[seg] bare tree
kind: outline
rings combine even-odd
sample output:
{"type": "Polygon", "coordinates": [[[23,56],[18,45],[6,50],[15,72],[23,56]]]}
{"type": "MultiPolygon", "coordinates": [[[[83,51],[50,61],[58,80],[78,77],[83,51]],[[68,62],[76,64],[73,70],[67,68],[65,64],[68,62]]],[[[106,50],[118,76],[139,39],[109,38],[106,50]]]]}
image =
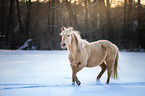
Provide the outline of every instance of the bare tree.
{"type": "Polygon", "coordinates": [[[20,11],[19,2],[20,1],[16,0],[17,6],[18,19],[19,23],[19,30],[21,34],[22,29],[20,28],[22,27],[21,18],[20,11]]]}
{"type": "Polygon", "coordinates": [[[126,0],[124,0],[124,22],[123,25],[124,23],[123,31],[126,32],[126,0]]]}
{"type": "Polygon", "coordinates": [[[144,20],[145,16],[144,18],[145,14],[143,10],[142,12],[141,0],[138,0],[138,17],[137,15],[138,23],[138,31],[137,29],[138,33],[138,37],[139,35],[138,39],[139,47],[141,48],[145,48],[145,38],[144,40],[145,36],[145,32],[144,34],[145,30],[145,26],[144,28],[145,24],[145,18],[144,20]]]}
{"type": "Polygon", "coordinates": [[[107,27],[108,31],[107,38],[111,40],[112,42],[114,39],[114,37],[112,32],[113,32],[112,28],[113,30],[112,26],[111,17],[110,15],[111,11],[110,4],[109,0],[107,0],[107,8],[106,12],[107,22],[107,27]]]}
{"type": "Polygon", "coordinates": [[[123,27],[123,31],[122,36],[123,40],[122,40],[124,44],[124,47],[126,47],[125,43],[126,45],[126,33],[125,35],[126,31],[126,27],[127,23],[126,25],[127,21],[127,19],[126,15],[127,17],[126,12],[127,14],[126,9],[126,0],[124,0],[124,14],[123,27]]]}
{"type": "Polygon", "coordinates": [[[4,21],[5,17],[4,19],[5,15],[5,10],[4,12],[5,8],[4,10],[5,6],[4,7],[5,3],[4,1],[6,0],[2,0],[2,31],[1,36],[1,40],[4,41],[4,21]]]}
{"type": "Polygon", "coordinates": [[[98,5],[99,3],[98,7],[98,11],[97,9],[98,13],[98,22],[97,23],[99,24],[97,24],[99,28],[99,32],[101,33],[101,38],[107,38],[107,36],[106,27],[102,26],[100,26],[104,23],[106,23],[105,16],[106,15],[105,8],[105,1],[103,0],[98,0],[98,5]]]}
{"type": "Polygon", "coordinates": [[[13,22],[14,23],[13,21],[15,21],[11,19],[14,19],[14,0],[12,0],[10,1],[10,5],[9,18],[8,23],[7,32],[6,37],[7,35],[7,42],[9,38],[10,33],[9,35],[10,27],[12,28],[12,33],[14,33],[13,30],[14,32],[13,24],[14,26],[13,22]]]}
{"type": "Polygon", "coordinates": [[[77,29],[79,29],[79,24],[78,23],[76,14],[74,13],[72,9],[71,0],[65,0],[66,5],[69,15],[69,26],[73,26],[77,29]]]}
{"type": "Polygon", "coordinates": [[[27,1],[27,18],[26,29],[26,33],[29,38],[30,36],[31,32],[30,34],[31,28],[31,0],[27,1]]]}

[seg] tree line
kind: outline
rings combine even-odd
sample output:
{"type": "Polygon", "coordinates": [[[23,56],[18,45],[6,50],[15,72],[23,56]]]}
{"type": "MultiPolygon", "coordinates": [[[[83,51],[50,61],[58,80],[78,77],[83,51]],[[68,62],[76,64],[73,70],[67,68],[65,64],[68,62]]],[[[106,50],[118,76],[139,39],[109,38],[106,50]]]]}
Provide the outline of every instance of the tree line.
{"type": "Polygon", "coordinates": [[[46,50],[55,50],[60,49],[61,36],[59,36],[60,30],[62,26],[67,26],[65,27],[72,26],[76,30],[80,31],[82,37],[91,42],[96,40],[105,39],[109,40],[117,45],[121,49],[127,49],[131,50],[136,49],[145,49],[145,5],[141,4],[141,0],[136,1],[134,0],[122,0],[118,1],[108,0],[55,0],[45,0],[41,2],[38,0],[35,3],[30,0],[1,0],[0,3],[0,41],[0,48],[7,49],[17,49],[25,43],[28,39],[32,38],[35,46],[37,46],[37,49],[46,50]],[[115,6],[111,5],[115,4],[115,6]]]}

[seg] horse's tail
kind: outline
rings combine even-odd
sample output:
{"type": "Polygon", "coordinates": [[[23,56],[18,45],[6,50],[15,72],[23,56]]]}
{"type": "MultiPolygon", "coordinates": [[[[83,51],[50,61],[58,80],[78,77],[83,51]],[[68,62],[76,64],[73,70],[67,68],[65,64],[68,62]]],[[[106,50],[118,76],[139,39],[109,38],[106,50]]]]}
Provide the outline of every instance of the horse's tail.
{"type": "Polygon", "coordinates": [[[118,71],[117,73],[118,63],[119,53],[118,51],[115,59],[113,74],[112,75],[114,79],[117,79],[118,77],[118,71]]]}

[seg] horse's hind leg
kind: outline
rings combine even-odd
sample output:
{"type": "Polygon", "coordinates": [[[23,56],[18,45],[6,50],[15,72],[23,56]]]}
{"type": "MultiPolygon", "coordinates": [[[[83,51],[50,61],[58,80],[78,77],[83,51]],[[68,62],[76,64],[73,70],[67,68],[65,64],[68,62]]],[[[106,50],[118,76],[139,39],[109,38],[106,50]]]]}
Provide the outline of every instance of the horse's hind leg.
{"type": "Polygon", "coordinates": [[[109,84],[110,79],[111,75],[111,73],[107,70],[108,77],[107,80],[106,84],[109,84]]]}
{"type": "Polygon", "coordinates": [[[98,76],[97,75],[97,80],[99,80],[105,71],[106,70],[106,66],[104,62],[99,66],[102,68],[102,69],[98,76]]]}
{"type": "Polygon", "coordinates": [[[106,84],[109,84],[110,78],[112,74],[113,70],[113,68],[114,60],[111,60],[105,63],[108,63],[106,64],[107,66],[107,72],[108,76],[106,84]]]}

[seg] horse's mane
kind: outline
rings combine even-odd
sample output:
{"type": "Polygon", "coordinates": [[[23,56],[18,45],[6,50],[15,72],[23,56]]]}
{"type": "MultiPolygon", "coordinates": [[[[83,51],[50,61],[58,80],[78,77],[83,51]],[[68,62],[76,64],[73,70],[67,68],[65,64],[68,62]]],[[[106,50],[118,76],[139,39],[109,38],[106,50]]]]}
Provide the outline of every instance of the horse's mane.
{"type": "Polygon", "coordinates": [[[78,31],[72,30],[72,34],[73,34],[76,40],[76,42],[79,48],[80,46],[81,48],[82,43],[88,44],[88,41],[85,40],[81,38],[80,32],[78,31]]]}
{"type": "Polygon", "coordinates": [[[81,38],[80,33],[79,31],[73,30],[72,29],[72,33],[78,38],[76,39],[81,38]]]}

